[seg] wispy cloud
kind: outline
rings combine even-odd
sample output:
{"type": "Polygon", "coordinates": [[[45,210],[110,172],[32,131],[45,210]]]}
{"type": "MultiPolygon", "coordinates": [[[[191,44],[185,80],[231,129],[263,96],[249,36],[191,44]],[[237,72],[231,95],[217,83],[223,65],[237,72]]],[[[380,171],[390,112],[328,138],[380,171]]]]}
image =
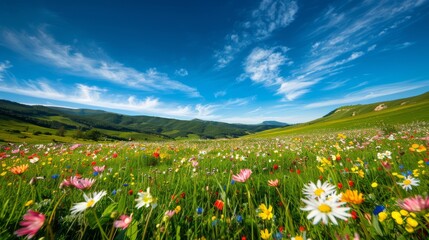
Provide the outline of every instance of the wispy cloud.
{"type": "Polygon", "coordinates": [[[364,89],[350,93],[346,95],[341,98],[337,98],[333,100],[322,101],[308,104],[304,108],[314,108],[339,105],[357,102],[359,102],[376,98],[395,94],[409,91],[421,88],[428,87],[429,85],[429,81],[427,80],[425,81],[416,82],[414,81],[406,81],[398,83],[387,84],[364,88],[364,89]]]}
{"type": "Polygon", "coordinates": [[[108,58],[101,58],[89,56],[89,54],[81,52],[70,45],[61,44],[50,35],[40,28],[33,35],[26,32],[18,32],[10,30],[2,30],[0,37],[0,44],[34,61],[58,68],[69,74],[77,76],[86,77],[98,80],[107,81],[127,87],[134,88],[146,91],[176,91],[183,92],[192,97],[199,97],[200,95],[196,89],[188,86],[178,81],[170,79],[167,74],[159,72],[154,68],[147,69],[146,71],[142,72],[130,67],[125,66],[121,63],[113,61],[108,58]]]}
{"type": "Polygon", "coordinates": [[[388,51],[401,50],[409,47],[414,45],[416,43],[414,42],[402,42],[404,43],[400,43],[392,46],[388,46],[384,48],[381,50],[380,50],[381,52],[388,51]]]}
{"type": "Polygon", "coordinates": [[[7,69],[12,67],[9,61],[3,61],[5,62],[0,62],[0,80],[1,82],[4,78],[5,73],[6,75],[7,69]]]}
{"type": "Polygon", "coordinates": [[[341,87],[345,85],[349,80],[346,80],[342,81],[338,81],[328,82],[326,87],[323,88],[323,90],[333,90],[341,87]]]}
{"type": "Polygon", "coordinates": [[[228,34],[225,38],[226,43],[222,49],[215,52],[216,67],[220,69],[225,67],[234,59],[235,55],[253,43],[261,41],[271,36],[276,30],[287,27],[293,21],[298,10],[298,6],[295,1],[285,0],[262,0],[257,9],[253,10],[251,16],[246,20],[238,24],[231,34],[228,34]]]}
{"type": "Polygon", "coordinates": [[[253,81],[259,83],[269,86],[281,84],[280,71],[280,67],[284,65],[288,59],[285,55],[289,48],[283,47],[275,47],[268,49],[258,48],[253,49],[249,56],[247,58],[244,65],[245,75],[253,81]]]}
{"type": "Polygon", "coordinates": [[[190,74],[188,72],[186,69],[182,68],[179,69],[178,68],[175,72],[175,74],[180,76],[184,77],[190,74]]]}
{"type": "Polygon", "coordinates": [[[214,93],[214,96],[215,98],[222,97],[226,95],[226,91],[222,90],[223,91],[218,91],[214,93]]]}
{"type": "Polygon", "coordinates": [[[339,6],[338,8],[330,7],[316,20],[311,28],[316,30],[309,34],[310,39],[317,39],[317,41],[311,42],[309,46],[309,53],[302,63],[298,67],[291,71],[289,76],[283,78],[283,82],[277,93],[284,94],[286,100],[293,100],[306,93],[311,92],[312,87],[319,82],[339,73],[345,68],[349,67],[355,60],[374,50],[378,43],[388,32],[392,32],[406,21],[410,19],[409,14],[416,8],[422,5],[425,0],[418,1],[410,0],[398,2],[384,1],[365,1],[357,6],[349,7],[339,6]],[[378,34],[383,31],[383,34],[378,34]]]}

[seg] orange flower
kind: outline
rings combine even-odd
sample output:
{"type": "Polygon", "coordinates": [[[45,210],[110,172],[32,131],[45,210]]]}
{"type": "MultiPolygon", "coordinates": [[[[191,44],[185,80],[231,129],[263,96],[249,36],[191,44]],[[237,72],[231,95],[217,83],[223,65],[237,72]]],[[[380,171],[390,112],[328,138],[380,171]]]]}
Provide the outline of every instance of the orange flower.
{"type": "Polygon", "coordinates": [[[23,164],[25,165],[16,166],[11,168],[10,171],[11,172],[15,174],[19,175],[25,172],[28,168],[28,164],[23,164]]]}
{"type": "Polygon", "coordinates": [[[221,200],[216,200],[214,204],[215,207],[221,211],[223,210],[224,202],[221,200]]]}
{"type": "Polygon", "coordinates": [[[346,190],[346,192],[342,194],[341,200],[342,202],[346,202],[354,204],[360,204],[364,201],[363,194],[358,192],[357,190],[351,191],[353,190],[346,190]]]}
{"type": "Polygon", "coordinates": [[[420,145],[415,143],[408,149],[413,152],[415,151],[418,152],[423,152],[427,150],[425,146],[421,144],[420,145]]]}

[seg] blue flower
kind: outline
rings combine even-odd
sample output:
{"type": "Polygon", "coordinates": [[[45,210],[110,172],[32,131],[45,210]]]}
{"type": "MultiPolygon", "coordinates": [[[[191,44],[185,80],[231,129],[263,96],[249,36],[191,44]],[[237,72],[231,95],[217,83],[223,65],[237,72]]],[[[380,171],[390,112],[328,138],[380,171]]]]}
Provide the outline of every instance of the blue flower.
{"type": "Polygon", "coordinates": [[[116,195],[117,191],[115,190],[113,190],[112,193],[112,195],[116,195]]]}
{"type": "Polygon", "coordinates": [[[374,216],[375,215],[377,215],[381,212],[384,211],[385,207],[381,205],[377,205],[373,211],[374,216]]]}
{"type": "Polygon", "coordinates": [[[197,214],[199,214],[199,215],[203,213],[204,212],[203,208],[199,207],[196,209],[197,214]]]}
{"type": "Polygon", "coordinates": [[[59,174],[55,174],[50,177],[53,179],[58,179],[59,178],[59,174]]]}
{"type": "Polygon", "coordinates": [[[242,223],[243,219],[241,215],[237,215],[236,218],[236,219],[238,223],[242,223]]]}
{"type": "Polygon", "coordinates": [[[276,233],[275,233],[273,237],[275,238],[273,239],[282,239],[283,235],[282,233],[278,232],[276,233]]]}
{"type": "Polygon", "coordinates": [[[231,185],[235,184],[235,181],[233,180],[231,180],[231,185]]]}
{"type": "Polygon", "coordinates": [[[93,174],[93,176],[98,176],[99,173],[96,171],[94,171],[93,174]]]}
{"type": "Polygon", "coordinates": [[[122,185],[125,187],[129,186],[129,184],[125,183],[122,185]]]}

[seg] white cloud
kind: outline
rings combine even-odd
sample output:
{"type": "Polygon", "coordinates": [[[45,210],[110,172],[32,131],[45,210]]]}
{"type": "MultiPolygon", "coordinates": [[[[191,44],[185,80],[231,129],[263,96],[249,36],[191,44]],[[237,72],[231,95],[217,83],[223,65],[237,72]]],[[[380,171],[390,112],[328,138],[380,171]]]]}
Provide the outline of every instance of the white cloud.
{"type": "Polygon", "coordinates": [[[250,18],[237,25],[236,29],[234,29],[232,33],[227,35],[225,38],[226,43],[222,49],[215,52],[216,63],[216,67],[220,69],[226,67],[234,58],[236,54],[253,43],[258,42],[270,37],[274,31],[288,26],[293,21],[298,10],[298,6],[295,1],[285,0],[262,0],[258,8],[253,11],[250,18]]]}
{"type": "MultiPolygon", "coordinates": [[[[350,7],[345,7],[348,3],[340,4],[338,8],[329,7],[327,11],[323,12],[321,17],[317,18],[311,27],[312,31],[309,36],[318,40],[309,46],[310,53],[301,66],[291,71],[291,75],[287,77],[283,77],[283,83],[278,91],[279,94],[284,94],[286,99],[291,100],[295,99],[304,94],[310,92],[313,85],[330,77],[339,73],[346,68],[350,67],[352,62],[362,57],[366,53],[374,50],[381,38],[378,33],[384,29],[386,25],[390,25],[389,30],[395,29],[401,24],[410,19],[409,13],[415,8],[423,3],[410,0],[406,0],[399,3],[387,1],[366,1],[361,4],[350,7]]],[[[398,45],[396,49],[409,46],[412,44],[398,45]]]]}
{"type": "Polygon", "coordinates": [[[269,49],[264,49],[256,47],[250,54],[247,58],[244,67],[245,72],[246,76],[256,83],[260,83],[269,86],[275,85],[280,83],[280,67],[285,64],[288,59],[285,54],[288,49],[284,47],[276,47],[269,49]]]}
{"type": "Polygon", "coordinates": [[[316,108],[329,106],[342,105],[344,104],[361,102],[367,100],[376,98],[395,94],[409,91],[421,88],[428,87],[429,85],[429,81],[424,81],[416,82],[406,81],[404,82],[387,84],[370,87],[357,91],[351,93],[346,95],[341,98],[337,98],[333,100],[322,101],[309,104],[304,107],[307,108],[316,108]]]}
{"type": "Polygon", "coordinates": [[[328,82],[326,87],[323,88],[323,90],[332,90],[336,89],[345,85],[349,80],[346,80],[342,81],[338,81],[328,82]]]}
{"type": "Polygon", "coordinates": [[[72,46],[59,43],[51,36],[46,33],[41,29],[38,29],[36,34],[32,35],[25,32],[16,32],[8,30],[4,30],[1,34],[1,40],[5,46],[15,51],[32,60],[63,70],[67,73],[72,75],[86,77],[98,80],[111,82],[119,85],[146,91],[176,91],[183,92],[192,97],[199,97],[200,95],[196,89],[169,78],[168,75],[159,72],[154,68],[149,69],[144,72],[141,72],[133,68],[125,66],[118,62],[112,61],[107,58],[102,58],[92,57],[87,54],[80,52],[72,46]]]}
{"type": "Polygon", "coordinates": [[[0,63],[0,81],[3,81],[4,77],[4,76],[7,72],[7,69],[11,68],[12,66],[9,61],[5,60],[7,61],[1,62],[0,63]]]}
{"type": "Polygon", "coordinates": [[[222,90],[224,91],[219,91],[214,93],[214,97],[216,98],[225,96],[226,95],[226,91],[222,90]]]}
{"type": "Polygon", "coordinates": [[[179,68],[181,69],[177,69],[175,72],[175,74],[183,77],[188,75],[189,74],[187,70],[183,68],[179,68]]]}

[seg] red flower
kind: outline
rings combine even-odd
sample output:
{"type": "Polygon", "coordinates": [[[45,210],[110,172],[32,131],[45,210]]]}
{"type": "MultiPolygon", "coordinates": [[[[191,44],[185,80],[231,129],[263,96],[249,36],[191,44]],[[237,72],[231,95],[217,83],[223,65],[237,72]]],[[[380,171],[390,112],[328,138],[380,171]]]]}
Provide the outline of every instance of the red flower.
{"type": "Polygon", "coordinates": [[[153,155],[153,157],[158,158],[159,158],[159,154],[160,155],[158,152],[154,152],[153,155]]]}
{"type": "Polygon", "coordinates": [[[113,152],[112,158],[117,158],[118,156],[119,155],[115,152],[114,154],[113,152]]]}
{"type": "Polygon", "coordinates": [[[242,240],[247,240],[246,236],[242,236],[241,239],[242,240]]]}
{"type": "Polygon", "coordinates": [[[214,204],[215,207],[221,211],[223,210],[224,202],[221,200],[216,200],[214,204]]]}
{"type": "Polygon", "coordinates": [[[283,233],[284,229],[283,225],[282,227],[281,225],[278,229],[280,233],[283,233]]]}
{"type": "Polygon", "coordinates": [[[93,166],[95,166],[97,164],[96,161],[94,161],[90,164],[93,166]]]}
{"type": "Polygon", "coordinates": [[[304,226],[300,226],[299,229],[300,232],[304,232],[305,231],[305,227],[304,226]]]}
{"type": "Polygon", "coordinates": [[[274,164],[273,167],[274,170],[278,170],[279,166],[276,164],[274,164]]]}
{"type": "Polygon", "coordinates": [[[352,209],[351,216],[353,219],[357,219],[358,217],[357,212],[353,210],[352,209]]]}
{"type": "Polygon", "coordinates": [[[185,198],[186,194],[185,192],[182,192],[180,196],[182,197],[180,198],[185,198]]]}
{"type": "Polygon", "coordinates": [[[343,188],[343,184],[342,183],[338,183],[337,185],[339,189],[342,189],[343,188]]]}
{"type": "Polygon", "coordinates": [[[299,169],[295,172],[299,175],[301,174],[301,171],[299,169]]]}
{"type": "Polygon", "coordinates": [[[133,190],[132,189],[128,191],[128,195],[133,195],[133,190]]]}
{"type": "Polygon", "coordinates": [[[351,180],[349,180],[348,183],[350,187],[353,187],[354,186],[354,182],[351,180]]]}

